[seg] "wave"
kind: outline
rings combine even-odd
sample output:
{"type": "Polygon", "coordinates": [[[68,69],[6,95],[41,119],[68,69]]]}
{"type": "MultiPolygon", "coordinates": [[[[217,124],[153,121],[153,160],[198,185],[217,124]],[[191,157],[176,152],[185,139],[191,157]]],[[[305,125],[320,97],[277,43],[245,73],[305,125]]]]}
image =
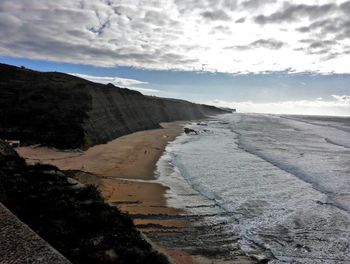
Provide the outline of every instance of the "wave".
{"type": "MultiPolygon", "coordinates": [[[[329,153],[324,154],[322,167],[315,166],[318,156],[323,150],[324,146],[318,135],[311,135],[309,130],[307,137],[293,138],[290,133],[306,133],[303,129],[296,131],[293,126],[288,126],[277,116],[241,115],[224,115],[217,120],[207,121],[206,132],[191,136],[182,135],[169,145],[166,152],[159,162],[167,168],[160,173],[159,179],[170,187],[169,196],[171,205],[198,213],[202,211],[209,215],[224,216],[232,236],[238,235],[240,247],[249,255],[262,259],[275,259],[274,263],[297,261],[304,263],[313,263],[317,259],[333,263],[345,263],[350,255],[349,251],[340,249],[347,247],[350,236],[348,211],[340,210],[346,208],[348,196],[343,191],[344,178],[341,170],[334,175],[332,183],[324,184],[330,179],[325,176],[327,169],[341,169],[347,158],[339,158],[339,146],[333,146],[329,153]],[[338,162],[328,168],[327,159],[337,154],[338,162]],[[313,168],[310,172],[304,168],[307,163],[313,168]],[[300,147],[306,145],[302,156],[300,147]],[[317,175],[316,171],[322,171],[321,175],[317,175]]],[[[201,130],[200,126],[192,124],[191,128],[201,130]]]]}

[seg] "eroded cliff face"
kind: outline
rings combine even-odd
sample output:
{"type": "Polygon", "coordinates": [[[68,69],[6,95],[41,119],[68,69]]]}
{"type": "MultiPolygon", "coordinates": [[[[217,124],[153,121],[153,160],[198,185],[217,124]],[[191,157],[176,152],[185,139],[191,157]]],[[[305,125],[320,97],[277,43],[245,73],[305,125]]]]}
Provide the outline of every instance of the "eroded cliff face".
{"type": "Polygon", "coordinates": [[[92,100],[91,108],[88,113],[88,117],[85,121],[83,126],[85,130],[85,145],[88,146],[106,142],[117,137],[137,131],[151,129],[160,127],[158,123],[167,122],[178,120],[189,120],[202,118],[208,115],[212,115],[224,112],[214,107],[195,104],[186,101],[145,96],[137,92],[124,89],[119,89],[115,87],[105,87],[97,89],[93,87],[89,92],[92,100]]]}
{"type": "Polygon", "coordinates": [[[83,125],[85,133],[85,146],[91,146],[97,144],[106,142],[117,137],[137,131],[157,127],[158,123],[149,118],[149,114],[152,110],[152,107],[142,94],[125,89],[121,89],[111,86],[105,86],[103,87],[91,87],[88,91],[91,97],[91,107],[87,114],[88,116],[83,125]]]}
{"type": "Polygon", "coordinates": [[[226,111],[211,106],[201,105],[179,100],[145,96],[138,92],[109,85],[103,85],[87,81],[83,79],[65,74],[53,72],[44,73],[2,64],[0,64],[0,139],[17,139],[28,144],[42,144],[59,148],[85,148],[111,140],[123,135],[142,130],[158,128],[160,122],[168,122],[178,120],[187,120],[203,118],[207,115],[219,114],[226,111]]]}

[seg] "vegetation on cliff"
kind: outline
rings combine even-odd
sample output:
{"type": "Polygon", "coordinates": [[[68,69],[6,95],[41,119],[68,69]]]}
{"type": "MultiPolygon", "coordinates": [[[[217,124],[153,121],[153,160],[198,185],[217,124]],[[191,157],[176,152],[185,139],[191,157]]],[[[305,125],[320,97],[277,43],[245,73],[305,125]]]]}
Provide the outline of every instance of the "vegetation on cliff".
{"type": "Polygon", "coordinates": [[[82,124],[87,117],[87,113],[90,108],[91,98],[84,88],[87,82],[80,80],[78,81],[68,75],[56,73],[42,73],[10,66],[0,64],[0,138],[5,139],[19,139],[28,144],[32,144],[39,143],[60,148],[78,148],[83,144],[84,136],[82,124]]]}
{"type": "Polygon", "coordinates": [[[111,207],[103,201],[95,187],[91,186],[84,186],[69,177],[63,172],[51,165],[41,165],[27,166],[24,161],[9,147],[0,140],[0,202],[6,206],[24,222],[73,263],[91,264],[132,263],[150,263],[154,264],[161,263],[168,263],[167,258],[153,250],[136,229],[129,217],[115,208],[111,207]]]}

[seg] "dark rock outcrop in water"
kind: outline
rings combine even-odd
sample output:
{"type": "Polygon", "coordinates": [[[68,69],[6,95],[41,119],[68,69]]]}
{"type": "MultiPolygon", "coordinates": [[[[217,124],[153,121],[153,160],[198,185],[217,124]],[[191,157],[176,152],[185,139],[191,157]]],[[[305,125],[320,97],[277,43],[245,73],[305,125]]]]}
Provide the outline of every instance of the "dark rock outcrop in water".
{"type": "Polygon", "coordinates": [[[185,127],[184,130],[185,133],[188,134],[192,134],[190,133],[198,135],[198,132],[196,130],[185,127]]]}
{"type": "MultiPolygon", "coordinates": [[[[103,201],[99,194],[93,186],[82,186],[70,178],[63,172],[51,165],[41,165],[27,166],[24,160],[18,156],[15,151],[0,140],[0,201],[20,219],[52,246],[73,263],[89,264],[136,263],[163,264],[168,263],[167,258],[153,250],[150,244],[145,241],[128,216],[122,213],[116,208],[111,207],[103,201]]],[[[10,263],[14,259],[20,260],[25,253],[18,249],[10,254],[10,259],[4,258],[9,255],[1,250],[7,250],[6,245],[12,245],[19,244],[19,241],[8,241],[13,236],[6,235],[7,242],[0,246],[0,263],[10,263]]],[[[37,252],[33,259],[25,263],[44,263],[34,258],[41,253],[37,252]]],[[[0,229],[0,237],[4,234],[5,230],[0,229]]],[[[45,248],[35,249],[44,252],[45,248]]],[[[31,233],[23,237],[32,237],[31,233]]],[[[25,243],[28,248],[30,243],[25,243]]]]}
{"type": "Polygon", "coordinates": [[[138,92],[113,86],[94,83],[71,75],[54,72],[39,72],[7,65],[0,63],[0,138],[7,139],[19,139],[28,144],[40,143],[59,148],[86,148],[93,145],[106,142],[117,137],[140,130],[158,128],[160,122],[168,122],[178,120],[186,120],[202,118],[208,115],[223,113],[226,111],[212,106],[201,105],[179,100],[145,96],[138,92]]]}

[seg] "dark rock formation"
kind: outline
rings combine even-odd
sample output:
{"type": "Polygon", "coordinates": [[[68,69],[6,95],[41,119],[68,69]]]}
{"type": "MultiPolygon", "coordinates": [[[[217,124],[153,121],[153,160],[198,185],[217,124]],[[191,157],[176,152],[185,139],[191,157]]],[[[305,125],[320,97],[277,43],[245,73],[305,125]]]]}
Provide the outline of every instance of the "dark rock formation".
{"type": "Polygon", "coordinates": [[[236,112],[236,109],[232,108],[225,107],[221,107],[219,108],[230,113],[232,113],[236,112]]]}
{"type": "Polygon", "coordinates": [[[95,83],[66,74],[54,72],[44,73],[2,64],[0,64],[0,139],[18,139],[27,144],[39,143],[60,148],[85,148],[96,144],[103,143],[115,138],[132,132],[159,127],[159,123],[180,120],[198,119],[210,115],[222,113],[226,111],[212,106],[194,104],[186,101],[145,96],[136,91],[116,87],[111,84],[105,85],[95,83]]]}
{"type": "Polygon", "coordinates": [[[196,130],[185,127],[184,130],[185,133],[188,134],[194,134],[198,135],[198,132],[196,130]]]}
{"type": "MultiPolygon", "coordinates": [[[[40,236],[73,263],[89,264],[136,263],[164,264],[168,262],[167,258],[153,250],[137,230],[128,216],[122,213],[117,209],[111,207],[103,201],[95,187],[91,186],[83,186],[52,165],[41,165],[27,166],[24,160],[17,155],[13,150],[0,140],[0,202],[13,212],[20,220],[26,224],[40,236]]],[[[0,238],[5,236],[9,239],[19,237],[10,232],[11,223],[3,231],[0,227],[0,238]]],[[[0,253],[0,263],[8,263],[2,257],[9,253],[1,251],[9,249],[1,240],[0,253]]],[[[21,252],[14,251],[14,258],[21,256],[21,252]]],[[[5,241],[13,246],[20,241],[5,241]]],[[[36,263],[37,259],[24,263],[36,263]]],[[[31,234],[22,236],[29,238],[31,234]]]]}

